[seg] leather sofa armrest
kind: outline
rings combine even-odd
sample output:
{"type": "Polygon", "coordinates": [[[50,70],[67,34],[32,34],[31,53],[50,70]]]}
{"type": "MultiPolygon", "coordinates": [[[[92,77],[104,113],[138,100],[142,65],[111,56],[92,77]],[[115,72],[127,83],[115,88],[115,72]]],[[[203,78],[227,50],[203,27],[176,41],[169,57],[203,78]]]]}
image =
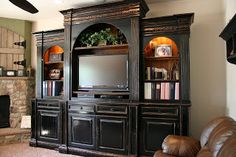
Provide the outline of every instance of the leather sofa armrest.
{"type": "Polygon", "coordinates": [[[184,136],[168,135],[164,140],[162,144],[162,152],[167,154],[176,156],[185,157],[195,157],[199,151],[201,147],[200,145],[200,141],[197,140],[193,138],[184,136]]]}
{"type": "Polygon", "coordinates": [[[157,150],[159,151],[156,151],[153,157],[178,157],[176,156],[175,156],[163,153],[162,150],[157,150]]]}

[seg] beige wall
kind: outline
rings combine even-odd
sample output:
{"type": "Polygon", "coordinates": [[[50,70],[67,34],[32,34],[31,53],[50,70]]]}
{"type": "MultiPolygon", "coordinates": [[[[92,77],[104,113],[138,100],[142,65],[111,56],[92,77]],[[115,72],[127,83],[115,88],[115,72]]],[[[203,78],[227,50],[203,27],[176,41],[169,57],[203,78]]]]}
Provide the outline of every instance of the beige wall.
{"type": "MultiPolygon", "coordinates": [[[[195,12],[195,17],[194,22],[191,28],[190,48],[191,68],[191,98],[192,102],[190,122],[190,135],[198,138],[203,127],[206,123],[208,121],[213,117],[225,114],[226,102],[226,71],[224,42],[218,37],[224,26],[224,7],[222,0],[172,0],[166,0],[164,1],[155,1],[149,6],[150,10],[147,15],[147,17],[153,17],[177,14],[182,13],[195,12]]],[[[33,31],[49,30],[51,29],[62,28],[63,22],[63,17],[55,20],[53,17],[48,20],[43,20],[33,24],[33,31]]],[[[35,46],[33,46],[33,54],[36,54],[35,46]]],[[[36,59],[34,55],[35,61],[36,59]]]]}
{"type": "MultiPolygon", "coordinates": [[[[227,103],[226,114],[236,119],[236,91],[235,93],[236,85],[236,65],[226,62],[227,84],[227,103]]],[[[225,16],[225,26],[229,21],[232,17],[233,17],[236,12],[236,1],[234,0],[225,0],[225,11],[226,9],[225,16]]]]}
{"type": "Polygon", "coordinates": [[[150,10],[147,15],[147,17],[152,17],[170,15],[181,13],[195,12],[194,22],[191,27],[190,47],[191,85],[191,96],[192,104],[190,118],[190,135],[198,138],[204,125],[213,117],[225,114],[226,98],[226,79],[224,49],[224,43],[221,38],[218,37],[224,26],[224,11],[223,4],[222,0],[176,0],[174,1],[169,0],[163,1],[149,5],[150,10]]]}

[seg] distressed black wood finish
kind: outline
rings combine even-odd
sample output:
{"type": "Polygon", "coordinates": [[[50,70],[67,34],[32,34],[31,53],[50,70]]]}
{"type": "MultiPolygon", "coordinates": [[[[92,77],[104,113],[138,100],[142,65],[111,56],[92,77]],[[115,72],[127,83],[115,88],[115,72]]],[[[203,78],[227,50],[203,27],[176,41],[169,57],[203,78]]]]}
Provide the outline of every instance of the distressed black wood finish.
{"type": "MultiPolygon", "coordinates": [[[[64,49],[64,29],[59,29],[55,30],[47,31],[36,32],[32,34],[36,37],[37,55],[37,60],[36,83],[36,98],[43,98],[43,87],[44,69],[43,65],[44,63],[43,58],[44,52],[48,49],[53,46],[59,46],[64,49]]],[[[64,69],[63,71],[65,71],[64,69]]]]}
{"type": "Polygon", "coordinates": [[[187,13],[185,14],[178,14],[171,16],[159,17],[155,18],[143,19],[142,22],[142,30],[144,33],[142,34],[146,37],[147,36],[166,35],[171,34],[169,35],[178,34],[189,34],[190,32],[190,26],[193,22],[194,13],[187,13]]]}
{"type": "Polygon", "coordinates": [[[69,101],[68,114],[68,152],[70,153],[82,155],[86,156],[90,155],[95,156],[127,156],[137,155],[138,151],[137,147],[138,141],[138,117],[138,107],[132,107],[126,102],[125,113],[117,108],[113,109],[110,105],[114,103],[105,100],[106,105],[105,106],[94,100],[94,104],[96,107],[95,113],[91,112],[83,113],[79,110],[76,112],[69,107],[73,106],[69,100],[78,101],[77,105],[81,107],[81,102],[85,101],[86,106],[90,106],[92,105],[88,102],[92,100],[84,100],[76,98],[77,95],[72,92],[78,90],[77,78],[78,76],[78,55],[82,50],[78,48],[77,42],[80,33],[88,27],[95,24],[102,23],[110,24],[118,28],[126,36],[128,43],[129,65],[129,99],[133,101],[138,101],[140,98],[139,92],[140,78],[140,72],[139,68],[140,62],[140,34],[139,36],[140,28],[140,17],[144,17],[148,9],[144,1],[126,1],[122,2],[83,8],[66,10],[60,12],[64,15],[65,35],[65,51],[67,52],[65,55],[65,92],[66,90],[65,97],[69,101]],[[84,129],[88,130],[87,134],[82,137],[77,134],[79,133],[74,134],[73,128],[81,129],[80,132],[84,129]],[[76,125],[80,121],[80,128],[76,125]],[[115,132],[113,130],[114,126],[117,128],[115,132]],[[94,130],[98,130],[95,133],[94,130]]]}
{"type": "Polygon", "coordinates": [[[139,115],[140,121],[140,143],[139,152],[141,156],[152,156],[156,150],[161,149],[161,145],[163,141],[166,136],[171,134],[174,135],[183,135],[183,128],[182,130],[183,125],[187,127],[188,117],[182,117],[183,108],[187,108],[191,105],[187,104],[183,105],[177,104],[172,104],[150,103],[146,103],[141,106],[140,111],[140,117],[139,115]]]}
{"type": "MultiPolygon", "coordinates": [[[[170,16],[155,18],[147,19],[143,19],[141,25],[141,31],[143,38],[143,49],[153,38],[160,37],[166,37],[172,39],[176,44],[178,48],[179,52],[180,79],[180,99],[175,101],[161,100],[157,100],[142,104],[140,108],[140,113],[141,113],[139,126],[141,126],[140,130],[141,134],[139,134],[140,139],[139,156],[152,156],[156,150],[161,149],[161,144],[164,138],[169,134],[188,135],[189,109],[191,103],[190,98],[190,66],[189,47],[190,27],[191,23],[192,25],[194,13],[189,13],[187,14],[181,14],[170,16]]],[[[140,85],[140,94],[144,99],[144,92],[143,85],[140,85]]],[[[142,60],[143,67],[142,65],[140,69],[143,70],[142,74],[145,74],[144,64],[144,60],[142,60]]],[[[141,83],[144,82],[145,75],[141,76],[141,83]]],[[[144,53],[140,56],[144,56],[144,53]]]]}
{"type": "Polygon", "coordinates": [[[68,129],[68,146],[81,148],[88,149],[95,149],[95,118],[94,105],[92,104],[84,103],[86,104],[80,103],[76,103],[70,102],[68,106],[68,124],[69,128],[68,129]]]}
{"type": "Polygon", "coordinates": [[[233,64],[236,64],[236,13],[234,16],[229,22],[221,33],[220,36],[222,38],[226,41],[226,53],[227,61],[233,64]]]}
{"type": "MultiPolygon", "coordinates": [[[[30,144],[33,146],[40,146],[50,148],[57,148],[62,153],[67,153],[76,154],[84,156],[106,157],[139,156],[152,156],[155,150],[159,149],[162,141],[166,135],[173,134],[188,135],[188,109],[190,106],[190,100],[189,91],[190,87],[189,64],[189,46],[190,26],[193,21],[193,14],[182,14],[164,17],[141,20],[149,9],[143,0],[127,0],[121,2],[106,4],[96,6],[60,11],[64,16],[64,21],[65,29],[52,31],[34,33],[37,40],[37,70],[37,87],[36,100],[32,101],[32,105],[34,116],[32,116],[32,135],[30,144]],[[81,51],[76,42],[81,32],[90,26],[99,23],[105,23],[110,24],[118,28],[126,36],[128,43],[125,48],[118,49],[116,53],[129,53],[129,99],[118,99],[76,98],[77,95],[72,92],[78,88],[77,80],[78,56],[81,51]],[[148,102],[143,100],[144,90],[144,59],[143,48],[151,39],[159,36],[165,36],[170,38],[175,41],[179,49],[180,71],[180,86],[181,93],[179,101],[154,101],[148,102]],[[64,49],[64,95],[63,99],[52,99],[42,97],[43,67],[43,52],[53,45],[58,45],[64,49]],[[41,109],[39,103],[50,104],[50,102],[57,102],[59,109],[53,109],[48,106],[41,109]],[[53,133],[46,136],[40,134],[40,129],[45,127],[49,130],[54,130],[53,133]],[[41,119],[47,119],[42,124],[38,123],[41,119]]],[[[94,49],[90,51],[98,51],[102,53],[108,52],[94,49]]]]}
{"type": "Polygon", "coordinates": [[[63,114],[63,109],[65,105],[63,101],[57,100],[36,99],[32,101],[32,105],[34,116],[33,114],[32,121],[32,132],[30,144],[32,146],[40,146],[48,148],[57,149],[62,143],[63,145],[63,126],[62,122],[63,114]]]}
{"type": "Polygon", "coordinates": [[[35,148],[37,145],[37,141],[36,143],[37,139],[37,118],[36,114],[37,112],[36,103],[36,99],[32,99],[31,102],[32,113],[31,111],[32,115],[31,113],[31,138],[29,144],[30,146],[34,146],[35,148]]]}
{"type": "Polygon", "coordinates": [[[76,83],[78,75],[76,74],[78,66],[77,65],[78,60],[77,58],[78,54],[74,52],[77,46],[76,41],[81,32],[89,26],[99,23],[105,23],[110,24],[120,29],[122,33],[124,33],[128,41],[129,59],[129,80],[130,100],[139,100],[139,83],[135,83],[139,81],[139,58],[140,60],[139,51],[139,18],[144,17],[148,9],[148,8],[145,2],[141,0],[137,1],[129,0],[120,2],[82,8],[60,11],[64,15],[65,35],[65,50],[70,53],[65,54],[65,68],[69,70],[65,73],[65,91],[69,91],[65,95],[69,100],[74,96],[72,92],[77,90],[78,86],[76,83]],[[68,66],[73,68],[68,69],[68,66]],[[70,69],[74,69],[72,72],[70,69]],[[73,80],[69,82],[67,80],[73,80]],[[73,72],[74,74],[72,77],[73,72]]]}
{"type": "Polygon", "coordinates": [[[97,117],[96,120],[97,124],[96,135],[97,149],[101,151],[106,152],[122,154],[127,154],[128,150],[128,107],[127,105],[117,104],[115,106],[111,104],[101,104],[96,106],[97,117]]]}
{"type": "Polygon", "coordinates": [[[60,12],[64,15],[64,25],[78,24],[85,23],[93,21],[108,20],[117,20],[125,18],[138,17],[145,17],[146,12],[149,10],[146,4],[143,0],[139,0],[135,1],[125,1],[100,5],[88,7],[73,9],[65,10],[60,12]]]}
{"type": "MultiPolygon", "coordinates": [[[[181,89],[180,96],[180,102],[184,101],[185,102],[190,102],[190,63],[189,48],[190,26],[193,22],[194,13],[189,13],[187,14],[179,14],[171,16],[161,17],[157,18],[145,19],[142,20],[141,29],[142,34],[143,38],[143,48],[150,41],[154,38],[163,36],[167,37],[171,39],[176,43],[179,50],[180,68],[180,75],[181,73],[180,80],[180,91],[181,89]]],[[[141,90],[141,92],[143,91],[145,90],[141,90]]],[[[144,70],[143,73],[145,72],[144,70]]]]}
{"type": "Polygon", "coordinates": [[[44,31],[32,33],[36,37],[37,55],[36,88],[36,99],[32,100],[32,133],[30,143],[31,146],[38,146],[55,149],[61,148],[61,152],[67,152],[67,148],[64,147],[66,139],[65,130],[65,126],[68,126],[65,123],[66,114],[65,109],[66,104],[62,101],[62,97],[50,97],[52,98],[43,97],[43,93],[44,63],[43,56],[44,58],[44,52],[48,49],[53,46],[59,46],[64,49],[64,29],[58,29],[56,30],[44,31]]]}
{"type": "Polygon", "coordinates": [[[78,101],[69,101],[68,110],[69,119],[68,126],[68,151],[69,153],[87,156],[89,155],[96,156],[119,156],[136,155],[135,148],[131,148],[131,146],[136,147],[137,141],[137,136],[134,140],[134,135],[136,135],[137,127],[137,111],[136,113],[137,106],[133,104],[122,103],[115,101],[110,101],[109,103],[105,101],[78,101]],[[130,116],[134,116],[129,119],[129,111],[131,109],[133,113],[130,116]],[[132,123],[134,126],[128,125],[132,123]],[[132,134],[132,137],[128,136],[132,134]]]}

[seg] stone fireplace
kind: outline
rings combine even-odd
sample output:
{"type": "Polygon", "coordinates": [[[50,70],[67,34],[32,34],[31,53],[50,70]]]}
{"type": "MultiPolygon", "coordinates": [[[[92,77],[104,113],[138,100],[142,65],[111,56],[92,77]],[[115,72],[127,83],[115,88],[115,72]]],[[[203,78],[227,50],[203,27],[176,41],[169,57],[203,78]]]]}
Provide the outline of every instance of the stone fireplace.
{"type": "Polygon", "coordinates": [[[10,124],[10,128],[20,128],[21,124],[21,119],[23,115],[29,115],[31,111],[31,100],[34,96],[35,95],[34,88],[35,88],[34,78],[22,77],[0,77],[0,95],[9,95],[10,99],[10,110],[9,108],[10,114],[10,118],[9,120],[10,124]]]}

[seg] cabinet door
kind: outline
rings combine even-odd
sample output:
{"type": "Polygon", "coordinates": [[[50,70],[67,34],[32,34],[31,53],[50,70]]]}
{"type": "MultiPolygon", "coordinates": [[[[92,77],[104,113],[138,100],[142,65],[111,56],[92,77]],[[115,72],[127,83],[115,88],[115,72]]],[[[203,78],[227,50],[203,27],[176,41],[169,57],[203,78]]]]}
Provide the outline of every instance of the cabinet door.
{"type": "Polygon", "coordinates": [[[166,136],[172,134],[176,134],[177,130],[177,122],[173,120],[163,120],[145,117],[143,117],[141,121],[141,146],[141,154],[144,155],[153,155],[156,150],[161,149],[161,145],[163,141],[166,136]]]}
{"type": "Polygon", "coordinates": [[[127,152],[127,131],[127,118],[123,117],[114,117],[98,116],[97,119],[97,141],[98,149],[102,151],[106,151],[108,152],[126,154],[127,152]]]}
{"type": "Polygon", "coordinates": [[[69,113],[69,145],[81,148],[85,148],[94,149],[95,147],[95,117],[93,116],[86,115],[73,113],[69,113]]]}
{"type": "Polygon", "coordinates": [[[60,118],[60,111],[52,111],[44,109],[40,109],[39,111],[38,109],[38,139],[42,141],[46,141],[55,143],[59,143],[60,141],[61,125],[60,118]]]}

